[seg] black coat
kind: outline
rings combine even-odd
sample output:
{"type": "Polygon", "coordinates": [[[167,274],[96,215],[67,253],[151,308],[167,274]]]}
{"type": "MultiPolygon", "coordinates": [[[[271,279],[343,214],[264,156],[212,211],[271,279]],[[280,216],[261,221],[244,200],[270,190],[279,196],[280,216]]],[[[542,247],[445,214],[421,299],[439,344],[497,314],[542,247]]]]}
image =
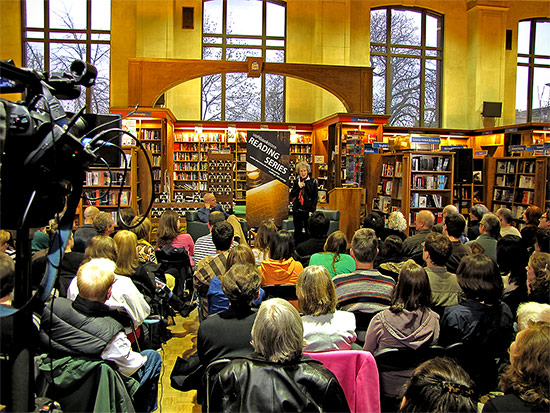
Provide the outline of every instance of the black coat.
{"type": "Polygon", "coordinates": [[[295,198],[293,202],[293,210],[297,211],[302,210],[300,211],[315,212],[318,200],[318,191],[317,180],[312,178],[308,176],[305,180],[304,193],[303,195],[304,201],[303,205],[300,204],[299,199],[300,190],[299,183],[300,179],[301,178],[297,177],[291,190],[290,195],[291,198],[295,198]]]}

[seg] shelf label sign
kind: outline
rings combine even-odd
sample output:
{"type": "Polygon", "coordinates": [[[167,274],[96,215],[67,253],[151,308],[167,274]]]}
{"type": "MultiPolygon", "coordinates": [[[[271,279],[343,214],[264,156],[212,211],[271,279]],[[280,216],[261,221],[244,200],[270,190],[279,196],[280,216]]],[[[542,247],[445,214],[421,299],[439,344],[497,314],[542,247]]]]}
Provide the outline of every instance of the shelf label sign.
{"type": "Polygon", "coordinates": [[[439,138],[441,137],[430,137],[416,136],[412,136],[411,139],[411,143],[421,143],[436,144],[440,144],[441,139],[439,138]]]}
{"type": "Polygon", "coordinates": [[[517,152],[524,151],[526,150],[526,146],[524,145],[510,145],[509,147],[509,151],[512,152],[517,152]]]}
{"type": "Polygon", "coordinates": [[[474,155],[477,156],[486,156],[488,155],[488,151],[486,150],[482,150],[478,151],[475,151],[474,155]]]}
{"type": "Polygon", "coordinates": [[[366,117],[368,118],[362,117],[352,117],[352,122],[370,123],[374,123],[374,118],[370,117],[372,118],[366,117]]]}
{"type": "Polygon", "coordinates": [[[373,142],[372,145],[373,148],[376,148],[389,149],[389,143],[383,142],[373,142]]]}
{"type": "Polygon", "coordinates": [[[532,145],[527,147],[526,150],[528,152],[537,152],[544,151],[545,147],[545,145],[543,144],[538,144],[536,145],[532,145]]]}
{"type": "Polygon", "coordinates": [[[364,154],[372,154],[379,153],[379,150],[375,148],[364,148],[364,154]]]}
{"type": "Polygon", "coordinates": [[[545,142],[544,145],[544,149],[548,150],[549,148],[550,150],[550,142],[545,142]]]}
{"type": "Polygon", "coordinates": [[[449,145],[445,146],[446,145],[440,147],[441,152],[442,151],[452,151],[456,149],[463,149],[464,147],[464,145],[449,145]]]}

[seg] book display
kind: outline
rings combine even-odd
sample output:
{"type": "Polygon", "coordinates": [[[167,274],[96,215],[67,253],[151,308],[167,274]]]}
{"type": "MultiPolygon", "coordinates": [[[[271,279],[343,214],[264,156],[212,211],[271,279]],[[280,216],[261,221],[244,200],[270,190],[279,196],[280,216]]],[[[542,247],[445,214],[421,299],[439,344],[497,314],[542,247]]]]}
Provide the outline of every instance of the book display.
{"type": "Polygon", "coordinates": [[[214,194],[218,203],[226,210],[231,210],[233,207],[233,180],[234,156],[229,150],[223,151],[211,150],[208,155],[208,191],[214,194]]]}

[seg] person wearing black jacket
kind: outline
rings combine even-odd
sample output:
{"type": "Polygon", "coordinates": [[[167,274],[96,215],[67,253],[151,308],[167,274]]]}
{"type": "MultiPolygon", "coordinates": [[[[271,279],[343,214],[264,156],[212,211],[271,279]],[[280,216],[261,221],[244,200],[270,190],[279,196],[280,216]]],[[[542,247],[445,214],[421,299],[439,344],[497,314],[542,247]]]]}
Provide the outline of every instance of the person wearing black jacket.
{"type": "Polygon", "coordinates": [[[290,197],[294,198],[293,205],[294,236],[296,245],[309,238],[309,234],[307,225],[309,217],[316,209],[318,198],[318,191],[317,180],[309,176],[310,168],[308,163],[302,161],[297,163],[296,168],[296,179],[290,193],[290,197]]]}

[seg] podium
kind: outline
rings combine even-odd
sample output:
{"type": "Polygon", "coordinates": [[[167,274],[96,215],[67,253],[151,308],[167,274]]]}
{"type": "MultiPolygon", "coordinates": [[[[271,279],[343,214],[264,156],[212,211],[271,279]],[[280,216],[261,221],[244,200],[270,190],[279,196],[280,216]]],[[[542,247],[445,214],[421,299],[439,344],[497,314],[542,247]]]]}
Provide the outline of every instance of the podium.
{"type": "Polygon", "coordinates": [[[340,210],[340,230],[344,232],[350,243],[355,231],[360,228],[360,217],[361,197],[363,188],[344,188],[340,187],[329,190],[329,208],[333,210],[340,210]]]}

